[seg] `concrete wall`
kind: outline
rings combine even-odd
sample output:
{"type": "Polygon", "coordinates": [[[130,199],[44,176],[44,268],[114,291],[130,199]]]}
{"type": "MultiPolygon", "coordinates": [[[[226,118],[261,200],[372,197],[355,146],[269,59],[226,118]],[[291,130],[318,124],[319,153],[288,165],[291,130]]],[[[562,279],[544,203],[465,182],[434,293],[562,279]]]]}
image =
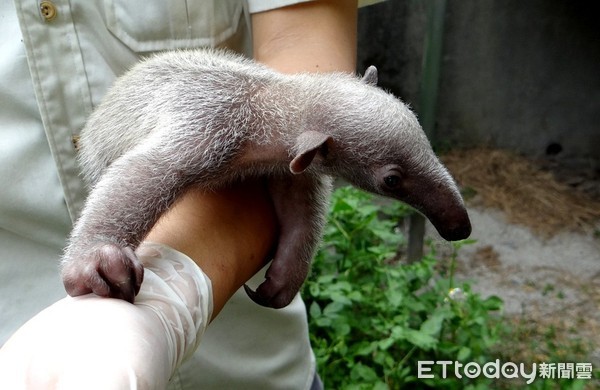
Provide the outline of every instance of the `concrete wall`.
{"type": "MultiPolygon", "coordinates": [[[[483,144],[513,150],[535,157],[551,154],[566,160],[579,160],[598,167],[600,157],[600,2],[592,0],[482,0],[473,1],[447,0],[442,60],[435,133],[435,144],[443,146],[470,146],[483,144]]],[[[359,14],[359,72],[371,63],[379,67],[381,85],[407,101],[418,111],[418,98],[425,30],[427,0],[389,0],[383,3],[362,9],[359,14]]]]}

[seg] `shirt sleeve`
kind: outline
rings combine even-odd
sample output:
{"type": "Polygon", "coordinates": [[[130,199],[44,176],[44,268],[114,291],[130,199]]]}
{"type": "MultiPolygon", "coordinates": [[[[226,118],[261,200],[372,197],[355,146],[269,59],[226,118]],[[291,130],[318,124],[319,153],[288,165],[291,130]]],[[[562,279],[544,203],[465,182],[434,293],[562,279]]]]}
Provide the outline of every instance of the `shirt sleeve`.
{"type": "Polygon", "coordinates": [[[248,0],[249,13],[255,13],[262,12],[274,9],[306,2],[310,1],[312,0],[248,0]]]}
{"type": "MultiPolygon", "coordinates": [[[[311,0],[248,0],[249,13],[255,13],[262,12],[274,9],[306,2],[313,1],[311,0]]],[[[366,6],[381,2],[386,0],[358,0],[358,6],[361,7],[366,6]]]]}

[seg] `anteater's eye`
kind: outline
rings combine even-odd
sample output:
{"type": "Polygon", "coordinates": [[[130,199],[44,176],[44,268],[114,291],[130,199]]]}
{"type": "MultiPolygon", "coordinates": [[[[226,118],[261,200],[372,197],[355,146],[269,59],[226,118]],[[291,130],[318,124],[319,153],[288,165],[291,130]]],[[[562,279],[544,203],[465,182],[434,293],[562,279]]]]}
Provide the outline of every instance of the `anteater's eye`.
{"type": "Polygon", "coordinates": [[[386,186],[390,189],[394,189],[400,184],[401,180],[401,178],[397,175],[392,175],[394,174],[384,177],[384,182],[386,186]]]}

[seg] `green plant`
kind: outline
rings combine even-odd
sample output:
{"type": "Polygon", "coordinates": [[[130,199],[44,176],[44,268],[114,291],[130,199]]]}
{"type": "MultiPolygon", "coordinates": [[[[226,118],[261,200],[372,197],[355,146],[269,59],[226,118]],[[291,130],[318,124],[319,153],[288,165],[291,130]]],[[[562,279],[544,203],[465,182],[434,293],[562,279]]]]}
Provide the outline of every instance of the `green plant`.
{"type": "Polygon", "coordinates": [[[327,388],[341,389],[436,388],[456,389],[485,387],[487,379],[457,378],[450,374],[445,380],[438,372],[434,379],[417,379],[417,364],[419,360],[441,360],[485,362],[493,360],[488,351],[499,339],[499,325],[491,320],[491,312],[500,309],[502,302],[497,296],[484,299],[472,292],[468,284],[455,285],[454,272],[457,249],[466,242],[456,244],[454,255],[450,258],[449,275],[439,275],[436,271],[436,254],[432,251],[420,261],[412,264],[403,264],[395,259],[398,248],[406,243],[397,228],[398,221],[412,211],[398,202],[389,203],[349,187],[342,187],[334,193],[323,245],[314,262],[312,275],[305,285],[303,293],[309,311],[311,340],[321,375],[327,388]]]}

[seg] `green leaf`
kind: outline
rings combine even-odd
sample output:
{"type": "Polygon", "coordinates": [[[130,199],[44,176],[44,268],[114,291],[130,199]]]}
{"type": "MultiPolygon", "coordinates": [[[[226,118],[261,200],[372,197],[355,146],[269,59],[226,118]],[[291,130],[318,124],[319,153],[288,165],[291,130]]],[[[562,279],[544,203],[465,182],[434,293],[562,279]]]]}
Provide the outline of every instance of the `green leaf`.
{"type": "Polygon", "coordinates": [[[438,339],[433,337],[430,335],[421,331],[417,331],[413,329],[406,329],[406,339],[411,343],[416,346],[425,350],[429,350],[436,346],[438,339]]]}
{"type": "Polygon", "coordinates": [[[338,322],[333,323],[333,327],[338,337],[342,337],[347,335],[351,332],[351,328],[349,324],[346,322],[336,321],[338,322]]]}
{"type": "Polygon", "coordinates": [[[330,318],[326,317],[318,317],[320,318],[316,318],[313,320],[316,326],[324,328],[327,328],[331,326],[332,322],[330,318]]]}
{"type": "Polygon", "coordinates": [[[350,299],[347,296],[347,294],[340,292],[336,291],[331,293],[330,298],[331,300],[344,306],[350,305],[352,303],[350,299]]]}
{"type": "Polygon", "coordinates": [[[420,331],[430,336],[437,336],[441,330],[443,322],[449,315],[449,311],[444,308],[442,308],[433,312],[431,316],[428,317],[426,321],[423,322],[420,328],[420,331]]]}
{"type": "Polygon", "coordinates": [[[327,285],[331,283],[335,280],[335,275],[320,275],[317,279],[317,283],[325,285],[327,285]]]}
{"type": "Polygon", "coordinates": [[[378,345],[379,349],[383,350],[387,350],[388,349],[393,345],[394,345],[396,341],[395,339],[390,337],[385,339],[379,340],[378,345]]]}
{"type": "Polygon", "coordinates": [[[387,290],[385,293],[388,302],[387,302],[392,308],[396,308],[401,306],[404,301],[404,296],[402,292],[395,290],[387,290]]]}
{"type": "Polygon", "coordinates": [[[339,302],[332,302],[325,306],[323,310],[323,315],[330,317],[342,311],[345,305],[339,302]]]}
{"type": "Polygon", "coordinates": [[[309,311],[310,316],[314,318],[321,317],[322,315],[322,311],[318,303],[313,301],[310,306],[309,311]]]}
{"type": "Polygon", "coordinates": [[[380,382],[375,383],[373,387],[371,388],[374,390],[388,390],[388,387],[386,383],[380,381],[380,382]]]}
{"type": "Polygon", "coordinates": [[[503,300],[500,298],[496,296],[490,296],[482,302],[484,308],[489,311],[494,311],[501,310],[503,306],[503,300]]]}
{"type": "Polygon", "coordinates": [[[350,376],[354,381],[367,382],[374,382],[378,380],[377,373],[371,368],[360,363],[353,366],[351,371],[350,376]]]}
{"type": "Polygon", "coordinates": [[[471,355],[471,349],[468,347],[464,346],[460,348],[457,355],[456,360],[460,362],[465,362],[471,355]]]}
{"type": "Polygon", "coordinates": [[[356,349],[354,353],[358,356],[362,356],[369,355],[378,348],[378,343],[362,341],[358,344],[356,349]]]}

